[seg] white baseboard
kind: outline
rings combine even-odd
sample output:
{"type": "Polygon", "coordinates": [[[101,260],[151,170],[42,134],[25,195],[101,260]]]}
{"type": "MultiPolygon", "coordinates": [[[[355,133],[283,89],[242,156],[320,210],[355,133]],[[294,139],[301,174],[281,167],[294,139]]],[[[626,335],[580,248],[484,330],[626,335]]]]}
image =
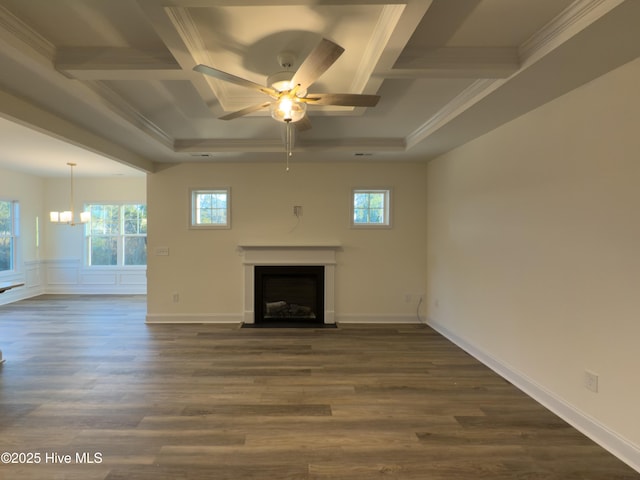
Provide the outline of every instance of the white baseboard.
{"type": "Polygon", "coordinates": [[[432,319],[428,319],[427,324],[435,330],[514,385],[595,442],[640,473],[640,447],[627,440],[550,391],[546,389],[522,373],[471,344],[432,319]]]}
{"type": "Polygon", "coordinates": [[[369,323],[392,324],[420,323],[417,317],[413,314],[388,314],[384,315],[378,314],[338,314],[334,317],[337,323],[369,323]]]}
{"type": "MultiPolygon", "coordinates": [[[[240,324],[246,320],[244,314],[231,314],[147,314],[145,323],[150,324],[164,323],[165,324],[204,324],[236,323],[240,324]]],[[[358,323],[397,324],[420,323],[415,315],[398,314],[392,315],[366,314],[348,314],[346,315],[337,315],[335,318],[337,323],[342,323],[346,324],[351,323],[355,324],[358,323]]]]}
{"type": "Polygon", "coordinates": [[[240,314],[147,314],[145,323],[150,324],[216,324],[235,323],[239,325],[243,322],[243,316],[240,314]]]}

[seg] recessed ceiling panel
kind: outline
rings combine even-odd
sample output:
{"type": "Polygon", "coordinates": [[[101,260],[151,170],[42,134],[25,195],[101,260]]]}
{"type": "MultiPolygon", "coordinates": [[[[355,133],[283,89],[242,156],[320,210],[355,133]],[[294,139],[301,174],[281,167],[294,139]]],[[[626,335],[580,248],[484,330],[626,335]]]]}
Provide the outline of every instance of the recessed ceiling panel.
{"type": "MultiPolygon", "coordinates": [[[[335,42],[344,48],[345,52],[321,77],[309,90],[313,92],[362,93],[364,84],[361,79],[370,75],[382,51],[370,53],[370,48],[378,43],[379,30],[384,21],[381,17],[388,10],[382,5],[291,5],[287,6],[223,6],[212,8],[191,8],[185,9],[195,31],[189,31],[184,22],[185,15],[181,15],[183,22],[177,26],[184,36],[197,36],[206,54],[202,55],[203,62],[215,68],[266,86],[268,76],[286,69],[279,65],[278,54],[285,52],[290,53],[295,60],[290,70],[294,72],[323,37],[335,42]]],[[[228,111],[264,101],[264,97],[250,90],[223,82],[210,80],[224,109],[228,111]]]]}

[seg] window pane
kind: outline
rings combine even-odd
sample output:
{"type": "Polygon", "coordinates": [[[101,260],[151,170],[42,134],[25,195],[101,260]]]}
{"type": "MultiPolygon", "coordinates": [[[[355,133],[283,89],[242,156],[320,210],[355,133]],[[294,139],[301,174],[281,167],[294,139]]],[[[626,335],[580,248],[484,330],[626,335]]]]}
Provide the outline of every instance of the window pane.
{"type": "Polygon", "coordinates": [[[369,207],[372,208],[383,208],[384,206],[384,196],[386,196],[382,193],[372,193],[369,197],[370,201],[369,202],[369,207]]]}
{"type": "Polygon", "coordinates": [[[12,270],[12,257],[13,259],[12,250],[13,238],[5,236],[0,236],[0,271],[12,270]]]}
{"type": "Polygon", "coordinates": [[[369,222],[372,223],[383,223],[384,221],[384,214],[383,210],[379,209],[371,209],[369,212],[369,222]]]}
{"type": "Polygon", "coordinates": [[[124,205],[124,234],[144,234],[147,230],[147,214],[145,205],[124,205]]]}
{"type": "Polygon", "coordinates": [[[117,265],[117,237],[113,236],[105,237],[107,236],[99,237],[95,236],[91,238],[90,265],[117,265]]]}
{"type": "Polygon", "coordinates": [[[0,236],[11,236],[12,226],[12,222],[10,212],[10,202],[0,202],[0,236]]]}
{"type": "Polygon", "coordinates": [[[120,206],[116,205],[90,205],[91,219],[90,223],[91,227],[91,235],[106,235],[119,234],[119,216],[120,206]]]}
{"type": "Polygon", "coordinates": [[[17,213],[17,204],[11,201],[0,201],[0,271],[6,271],[13,270],[14,248],[14,239],[17,233],[14,229],[15,222],[13,217],[15,204],[17,213]]]}
{"type": "Polygon", "coordinates": [[[354,196],[354,207],[357,208],[366,208],[368,205],[368,201],[369,195],[364,193],[355,193],[354,196]]]}
{"type": "Polygon", "coordinates": [[[367,210],[365,209],[355,209],[354,212],[354,222],[357,223],[366,223],[367,221],[367,210]]]}
{"type": "Polygon", "coordinates": [[[136,236],[138,237],[125,237],[124,242],[124,265],[146,265],[147,257],[146,237],[136,236]]]}

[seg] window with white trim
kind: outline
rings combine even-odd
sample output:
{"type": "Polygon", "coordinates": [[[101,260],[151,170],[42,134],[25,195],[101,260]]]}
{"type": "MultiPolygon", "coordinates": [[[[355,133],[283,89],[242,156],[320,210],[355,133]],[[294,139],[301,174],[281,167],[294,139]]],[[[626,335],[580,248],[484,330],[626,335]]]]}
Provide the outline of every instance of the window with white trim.
{"type": "Polygon", "coordinates": [[[216,188],[214,189],[192,189],[190,192],[190,228],[230,228],[230,188],[216,188]]]}
{"type": "Polygon", "coordinates": [[[388,189],[355,189],[352,191],[351,218],[352,226],[357,227],[390,227],[390,201],[391,191],[388,189]]]}
{"type": "Polygon", "coordinates": [[[0,272],[6,272],[15,270],[15,267],[19,220],[19,205],[17,201],[12,201],[0,200],[0,272]]]}
{"type": "Polygon", "coordinates": [[[91,214],[90,222],[86,226],[87,262],[88,266],[141,266],[147,264],[147,206],[142,204],[90,204],[85,207],[91,214]]]}

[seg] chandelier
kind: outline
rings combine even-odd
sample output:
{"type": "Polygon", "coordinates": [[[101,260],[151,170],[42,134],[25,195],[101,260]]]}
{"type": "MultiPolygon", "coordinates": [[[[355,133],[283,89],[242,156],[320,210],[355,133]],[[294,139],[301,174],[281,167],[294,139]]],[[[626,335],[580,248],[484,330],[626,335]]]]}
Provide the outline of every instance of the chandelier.
{"type": "Polygon", "coordinates": [[[68,211],[50,211],[50,221],[53,223],[61,223],[73,226],[77,224],[82,224],[87,223],[90,219],[90,212],[82,211],[80,214],[79,221],[75,222],[74,205],[74,188],[73,169],[77,164],[69,162],[67,164],[70,168],[70,206],[68,211]]]}

